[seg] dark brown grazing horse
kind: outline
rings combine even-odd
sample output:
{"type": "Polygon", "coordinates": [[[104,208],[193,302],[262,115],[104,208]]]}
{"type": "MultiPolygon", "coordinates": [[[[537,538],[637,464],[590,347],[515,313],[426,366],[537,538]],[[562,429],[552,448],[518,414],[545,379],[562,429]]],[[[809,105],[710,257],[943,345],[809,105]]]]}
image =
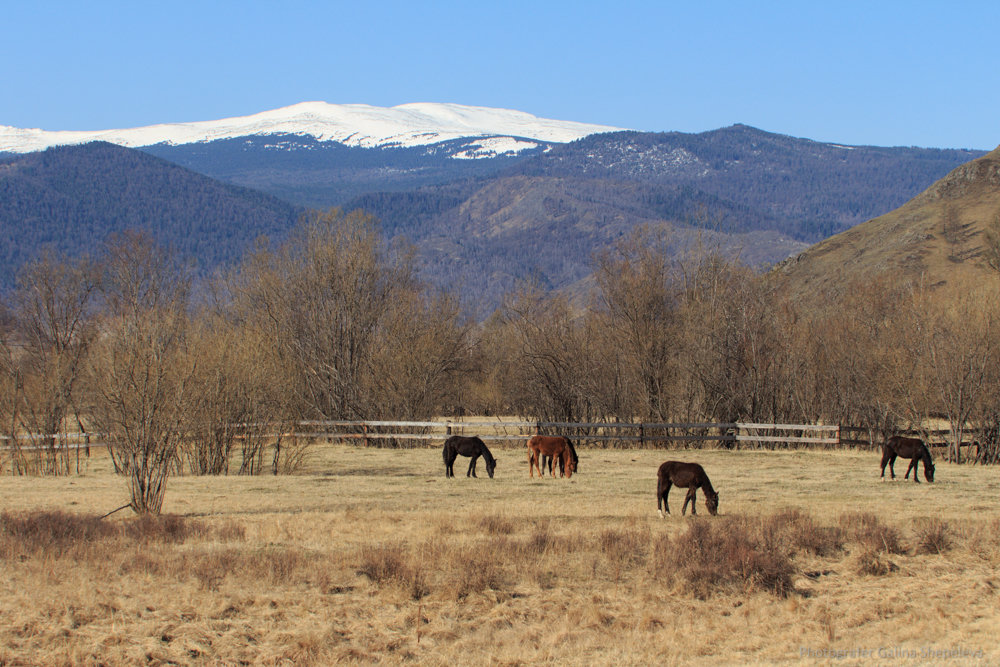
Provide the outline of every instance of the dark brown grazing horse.
{"type": "Polygon", "coordinates": [[[467,476],[476,477],[476,464],[479,457],[483,457],[489,477],[493,478],[496,465],[496,460],[480,438],[473,436],[469,437],[453,435],[445,441],[443,449],[443,456],[446,469],[446,477],[454,477],[453,466],[456,458],[460,454],[471,458],[467,476]]]}
{"type": "Polygon", "coordinates": [[[906,479],[912,469],[914,475],[913,481],[919,483],[917,471],[917,465],[919,461],[923,461],[925,478],[929,482],[934,482],[935,467],[929,450],[925,443],[920,439],[901,436],[896,435],[887,439],[883,446],[883,453],[881,463],[881,478],[884,478],[885,469],[888,464],[892,480],[895,479],[893,465],[897,456],[911,460],[903,479],[906,479]]]}
{"type": "MultiPolygon", "coordinates": [[[[564,470],[567,478],[571,477],[575,469],[575,464],[569,439],[559,436],[548,436],[534,435],[527,441],[529,468],[529,476],[533,477],[534,469],[538,470],[540,478],[544,476],[540,464],[541,456],[551,456],[554,462],[558,461],[560,468],[564,470]]],[[[556,477],[554,465],[551,476],[556,477]]]]}
{"type": "Polygon", "coordinates": [[[682,509],[682,515],[686,513],[686,507],[690,501],[693,516],[696,512],[695,502],[697,489],[702,487],[706,500],[706,507],[711,515],[716,515],[718,510],[719,494],[714,490],[708,477],[701,465],[695,463],[672,461],[662,463],[658,470],[657,499],[659,515],[664,517],[664,508],[669,515],[668,496],[672,484],[689,488],[682,509]]]}

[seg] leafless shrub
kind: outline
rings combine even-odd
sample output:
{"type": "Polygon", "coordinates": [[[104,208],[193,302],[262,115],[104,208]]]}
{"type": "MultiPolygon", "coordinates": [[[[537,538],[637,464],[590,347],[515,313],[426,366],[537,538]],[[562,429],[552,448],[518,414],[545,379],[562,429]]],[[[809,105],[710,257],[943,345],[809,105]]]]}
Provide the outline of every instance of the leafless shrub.
{"type": "Polygon", "coordinates": [[[58,557],[77,546],[113,537],[119,532],[114,524],[103,522],[95,516],[86,516],[60,511],[41,511],[21,514],[6,512],[0,513],[0,544],[7,557],[17,553],[25,553],[30,554],[43,553],[52,557],[58,557]]]}
{"type": "Polygon", "coordinates": [[[609,561],[617,566],[635,566],[643,564],[646,560],[649,549],[650,536],[648,530],[630,529],[621,530],[617,529],[608,529],[601,532],[598,538],[598,544],[603,554],[609,561]]]}
{"type": "Polygon", "coordinates": [[[792,561],[782,549],[762,538],[766,531],[749,531],[744,522],[731,517],[725,517],[722,521],[697,519],[690,522],[685,532],[674,538],[661,537],[657,542],[653,568],[654,574],[675,582],[698,598],[707,598],[717,589],[736,587],[745,591],[764,590],[784,597],[793,590],[791,580],[794,569],[792,561]]]}
{"type": "Polygon", "coordinates": [[[504,591],[509,585],[503,561],[509,562],[510,555],[509,542],[502,537],[499,541],[489,541],[475,545],[467,549],[459,549],[452,552],[450,569],[451,590],[456,599],[462,599],[470,594],[489,590],[504,591]],[[498,554],[506,554],[506,558],[502,556],[498,557],[498,554]]]}
{"type": "Polygon", "coordinates": [[[880,550],[888,554],[901,554],[905,552],[900,540],[899,532],[893,528],[882,523],[873,513],[853,513],[843,515],[840,520],[840,525],[848,536],[860,545],[863,551],[871,552],[880,550]]]}
{"type": "Polygon", "coordinates": [[[802,552],[823,556],[834,554],[843,548],[844,534],[840,527],[819,525],[812,516],[804,513],[797,509],[784,509],[761,521],[761,529],[774,533],[773,542],[784,544],[789,553],[802,552]]]}
{"type": "Polygon", "coordinates": [[[915,522],[916,545],[914,550],[919,554],[940,554],[950,549],[952,545],[952,529],[948,523],[938,518],[922,518],[915,522]]]}

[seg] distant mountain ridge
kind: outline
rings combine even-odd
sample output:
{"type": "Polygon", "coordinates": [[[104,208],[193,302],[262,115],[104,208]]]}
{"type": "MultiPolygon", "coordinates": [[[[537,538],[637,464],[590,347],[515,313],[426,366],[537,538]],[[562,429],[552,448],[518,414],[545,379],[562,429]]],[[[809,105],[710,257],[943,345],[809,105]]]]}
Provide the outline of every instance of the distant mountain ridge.
{"type": "Polygon", "coordinates": [[[175,146],[246,137],[285,135],[308,137],[320,142],[335,142],[346,146],[368,148],[426,146],[465,139],[462,147],[451,155],[456,158],[473,158],[515,154],[547,144],[568,142],[590,134],[622,129],[608,126],[540,118],[521,111],[451,104],[415,103],[386,108],[361,104],[331,104],[324,102],[304,102],[290,106],[246,116],[212,121],[162,124],[139,128],[93,131],[50,131],[0,126],[0,152],[32,152],[55,146],[102,141],[130,147],[142,147],[164,144],[175,146]]]}
{"type": "Polygon", "coordinates": [[[536,147],[474,160],[458,157],[477,138],[442,139],[439,133],[422,145],[387,144],[376,148],[347,145],[298,132],[252,134],[184,144],[159,143],[136,150],[104,144],[55,148],[39,153],[0,153],[0,256],[6,253],[9,273],[42,242],[73,238],[84,251],[124,224],[152,227],[207,268],[233,259],[260,234],[281,238],[303,207],[363,209],[378,217],[388,237],[405,236],[417,246],[423,276],[434,285],[460,288],[474,313],[485,316],[506,292],[527,276],[552,289],[582,290],[588,279],[593,255],[642,225],[671,229],[681,245],[701,241],[717,246],[753,265],[775,264],[815,242],[899,207],[954,168],[982,155],[984,151],[853,146],[815,142],[738,125],[698,134],[624,131],[592,134],[561,144],[532,139],[536,147]],[[56,184],[74,183],[67,191],[56,184]]]}

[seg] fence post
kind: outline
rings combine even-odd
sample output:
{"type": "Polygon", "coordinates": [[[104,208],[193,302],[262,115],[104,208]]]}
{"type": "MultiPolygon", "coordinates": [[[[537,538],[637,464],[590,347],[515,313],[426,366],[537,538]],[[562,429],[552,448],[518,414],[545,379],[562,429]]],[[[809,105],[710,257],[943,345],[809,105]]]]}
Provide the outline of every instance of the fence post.
{"type": "Polygon", "coordinates": [[[639,427],[639,437],[640,447],[644,447],[645,446],[644,439],[644,424],[640,422],[639,427]]]}
{"type": "Polygon", "coordinates": [[[366,448],[369,446],[368,431],[368,423],[363,423],[362,425],[364,437],[363,438],[364,445],[366,448]]]}

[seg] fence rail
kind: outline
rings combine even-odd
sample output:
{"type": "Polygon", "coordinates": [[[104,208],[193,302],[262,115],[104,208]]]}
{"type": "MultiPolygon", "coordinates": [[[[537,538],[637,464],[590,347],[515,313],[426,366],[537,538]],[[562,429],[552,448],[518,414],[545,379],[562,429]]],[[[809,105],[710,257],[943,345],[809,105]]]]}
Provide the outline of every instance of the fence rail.
{"type": "MultiPolygon", "coordinates": [[[[525,440],[536,434],[562,434],[582,442],[609,443],[636,443],[640,446],[680,443],[710,442],[737,449],[798,445],[830,447],[876,447],[878,442],[872,443],[867,428],[842,425],[752,423],[745,422],[679,423],[639,423],[508,421],[498,420],[396,421],[303,420],[294,423],[294,431],[279,434],[286,437],[371,444],[382,441],[425,441],[440,440],[452,435],[475,435],[486,441],[512,441],[525,440]]],[[[102,433],[62,433],[53,435],[0,436],[0,451],[16,451],[74,450],[107,447],[102,433]]],[[[899,431],[925,438],[930,446],[944,446],[950,433],[947,429],[899,431]]]]}
{"type": "Polygon", "coordinates": [[[523,421],[450,421],[428,422],[376,421],[308,421],[296,423],[299,429],[312,427],[317,430],[297,430],[293,436],[345,441],[412,440],[421,441],[442,439],[452,435],[475,435],[486,441],[513,441],[524,440],[536,434],[563,434],[581,442],[622,443],[637,443],[641,446],[662,444],[703,442],[726,443],[731,447],[787,444],[834,446],[840,445],[840,425],[729,423],[614,423],[598,422],[590,423],[523,421]],[[413,432],[414,428],[426,428],[427,432],[413,432]],[[398,432],[399,428],[412,430],[398,432]]]}

